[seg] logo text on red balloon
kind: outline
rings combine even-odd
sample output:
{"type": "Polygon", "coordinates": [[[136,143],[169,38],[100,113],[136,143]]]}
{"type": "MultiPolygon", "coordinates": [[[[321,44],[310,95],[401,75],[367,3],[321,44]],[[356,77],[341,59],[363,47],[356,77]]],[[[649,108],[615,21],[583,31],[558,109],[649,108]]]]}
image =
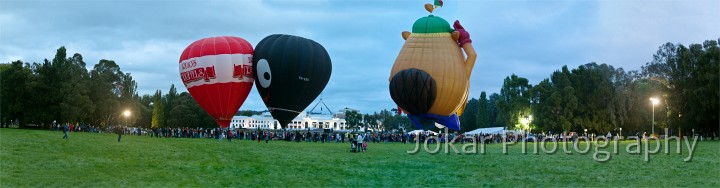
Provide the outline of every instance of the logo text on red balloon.
{"type": "Polygon", "coordinates": [[[252,66],[250,65],[234,65],[233,73],[233,77],[242,80],[244,76],[245,77],[249,78],[253,78],[252,66]]]}
{"type": "Polygon", "coordinates": [[[195,67],[197,64],[195,60],[191,60],[187,62],[182,62],[181,65],[181,70],[184,70],[195,67]]]}
{"type": "Polygon", "coordinates": [[[201,68],[197,68],[192,70],[183,72],[181,73],[181,77],[184,83],[189,83],[202,79],[206,81],[207,82],[216,77],[215,69],[214,65],[209,67],[201,68]]]}

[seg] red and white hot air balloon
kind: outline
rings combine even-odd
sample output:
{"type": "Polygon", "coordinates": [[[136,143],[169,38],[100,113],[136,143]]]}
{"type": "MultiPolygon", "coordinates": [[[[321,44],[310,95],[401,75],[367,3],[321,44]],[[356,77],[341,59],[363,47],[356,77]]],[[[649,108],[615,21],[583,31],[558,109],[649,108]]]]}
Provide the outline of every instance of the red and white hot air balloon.
{"type": "Polygon", "coordinates": [[[227,128],[230,124],[232,118],[244,102],[253,86],[254,81],[252,68],[253,46],[242,38],[229,36],[220,36],[201,39],[190,44],[183,52],[179,60],[179,70],[181,78],[184,84],[197,103],[208,112],[222,128],[227,128]]]}

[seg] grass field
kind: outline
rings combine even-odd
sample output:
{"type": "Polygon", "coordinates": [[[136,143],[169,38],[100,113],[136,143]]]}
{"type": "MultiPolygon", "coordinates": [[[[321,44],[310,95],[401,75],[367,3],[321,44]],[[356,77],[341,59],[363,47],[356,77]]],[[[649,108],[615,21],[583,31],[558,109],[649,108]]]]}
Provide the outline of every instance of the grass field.
{"type": "MultiPolygon", "coordinates": [[[[409,144],[369,144],[369,151],[363,154],[349,153],[349,144],[322,143],[290,143],[278,141],[267,144],[248,141],[219,142],[212,139],[172,139],[124,135],[122,142],[117,143],[117,135],[92,133],[70,133],[70,140],[62,140],[62,132],[55,131],[10,129],[0,129],[0,187],[77,187],[115,187],[120,186],[141,187],[211,187],[245,186],[255,187],[300,186],[305,187],[328,186],[374,187],[443,186],[499,187],[512,186],[620,186],[665,187],[683,186],[692,187],[720,187],[720,141],[698,142],[693,160],[689,162],[682,161],[689,154],[683,142],[683,155],[673,154],[651,154],[649,162],[645,162],[643,155],[625,153],[627,141],[620,144],[619,155],[613,154],[611,160],[602,163],[593,160],[593,150],[587,154],[564,154],[561,149],[553,154],[521,154],[521,145],[510,146],[508,155],[502,154],[502,144],[487,145],[485,155],[430,154],[424,151],[414,155],[406,154],[415,147],[409,144]]],[[[600,151],[613,151],[611,146],[600,151]]]]}

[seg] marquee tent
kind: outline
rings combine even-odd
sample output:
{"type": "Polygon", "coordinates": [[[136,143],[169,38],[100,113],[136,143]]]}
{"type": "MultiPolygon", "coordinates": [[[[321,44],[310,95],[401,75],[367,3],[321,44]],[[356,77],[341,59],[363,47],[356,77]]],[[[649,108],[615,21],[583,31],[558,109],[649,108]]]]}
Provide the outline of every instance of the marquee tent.
{"type": "Polygon", "coordinates": [[[505,133],[505,131],[504,127],[492,127],[488,128],[480,128],[464,133],[468,135],[479,134],[500,134],[505,133]]]}

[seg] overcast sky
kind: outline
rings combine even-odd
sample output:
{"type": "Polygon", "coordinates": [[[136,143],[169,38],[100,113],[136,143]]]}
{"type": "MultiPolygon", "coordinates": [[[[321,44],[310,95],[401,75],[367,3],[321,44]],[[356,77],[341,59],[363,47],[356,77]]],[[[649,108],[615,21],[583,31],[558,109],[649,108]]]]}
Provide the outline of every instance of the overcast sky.
{"type": "MultiPolygon", "coordinates": [[[[124,72],[131,73],[137,82],[139,94],[150,94],[159,89],[166,93],[171,84],[175,84],[179,91],[187,91],[179,78],[178,61],[181,52],[192,42],[202,38],[227,35],[242,37],[255,46],[263,37],[278,33],[302,36],[317,41],[327,49],[333,63],[332,77],[323,93],[324,100],[333,111],[346,107],[356,108],[366,113],[395,107],[388,90],[388,79],[391,67],[403,43],[401,31],[410,31],[415,19],[428,15],[422,5],[433,0],[372,0],[368,1],[342,0],[227,0],[221,1],[165,0],[137,1],[132,0],[110,1],[74,0],[0,0],[0,62],[5,63],[15,60],[40,63],[45,58],[52,59],[57,48],[65,45],[69,54],[82,53],[89,70],[101,59],[115,60],[124,72]]],[[[687,44],[720,39],[720,0],[604,0],[600,1],[560,0],[445,0],[445,6],[433,13],[449,21],[460,20],[471,35],[478,57],[471,79],[470,97],[478,98],[481,91],[499,92],[503,79],[513,73],[529,79],[535,85],[565,64],[572,68],[590,62],[604,63],[627,70],[636,70],[652,59],[659,46],[667,42],[687,44]]],[[[262,110],[266,109],[254,88],[240,110],[262,110]]]]}

